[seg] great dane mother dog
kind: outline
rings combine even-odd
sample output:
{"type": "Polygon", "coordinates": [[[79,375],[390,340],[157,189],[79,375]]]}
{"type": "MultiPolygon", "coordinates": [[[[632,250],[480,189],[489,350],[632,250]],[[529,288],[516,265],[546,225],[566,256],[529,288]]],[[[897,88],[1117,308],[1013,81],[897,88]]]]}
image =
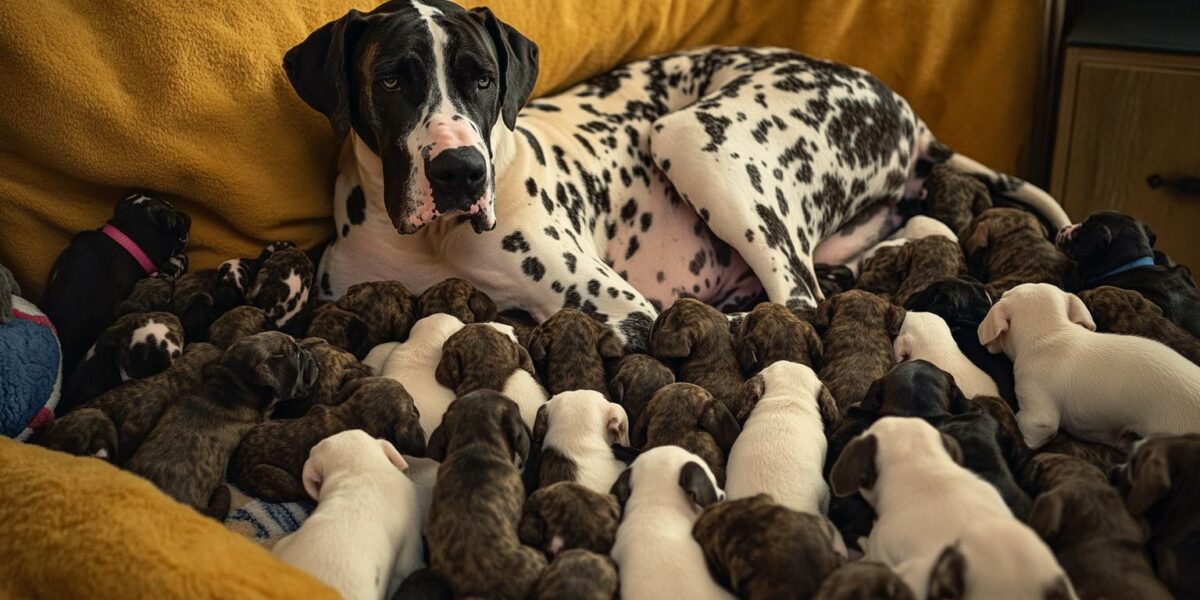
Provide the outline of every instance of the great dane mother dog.
{"type": "Polygon", "coordinates": [[[793,307],[812,306],[821,296],[812,265],[847,261],[893,226],[896,201],[918,195],[931,164],[944,160],[985,180],[993,190],[1033,206],[1058,228],[1070,224],[1065,214],[1045,192],[957,155],[937,143],[904,99],[862,70],[779,49],[711,48],[658,56],[608,72],[556,96],[526,104],[538,72],[538,46],[483,7],[469,11],[444,0],[393,0],[368,13],[354,11],[320,28],[286,54],[283,67],[300,98],[327,117],[343,148],[335,191],[336,239],[320,261],[320,295],[335,298],[356,282],[396,279],[416,293],[451,275],[471,280],[504,308],[523,308],[541,321],[565,306],[579,309],[615,327],[630,349],[641,349],[658,310],[682,296],[695,297],[727,310],[738,310],[761,295],[793,307]],[[863,214],[880,215],[843,237],[837,231],[863,214]]]}

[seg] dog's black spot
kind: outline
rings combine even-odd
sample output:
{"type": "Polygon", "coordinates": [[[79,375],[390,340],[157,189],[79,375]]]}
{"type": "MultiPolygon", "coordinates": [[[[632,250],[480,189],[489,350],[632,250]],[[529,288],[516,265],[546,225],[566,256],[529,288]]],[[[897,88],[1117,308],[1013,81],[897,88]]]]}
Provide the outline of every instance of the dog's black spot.
{"type": "Polygon", "coordinates": [[[705,265],[706,261],[706,253],[702,250],[697,252],[693,258],[689,263],[689,271],[694,275],[699,275],[700,272],[705,265]]]}
{"type": "Polygon", "coordinates": [[[558,231],[555,227],[551,226],[547,226],[543,231],[549,237],[556,240],[560,240],[560,236],[558,231]]]}
{"type": "Polygon", "coordinates": [[[569,308],[576,309],[580,308],[582,302],[582,298],[573,283],[571,286],[567,288],[564,294],[564,299],[563,308],[569,308]]]}
{"type": "Polygon", "coordinates": [[[590,279],[587,285],[587,290],[590,295],[594,297],[599,297],[601,285],[599,281],[595,279],[590,279]]]}
{"type": "Polygon", "coordinates": [[[725,130],[733,123],[729,118],[722,116],[715,116],[698,110],[695,114],[698,121],[704,126],[706,134],[709,136],[709,142],[701,150],[705,152],[713,153],[718,151],[720,147],[726,140],[725,130]]]}
{"type": "Polygon", "coordinates": [[[365,215],[366,201],[364,192],[360,186],[355,186],[347,198],[346,203],[346,208],[347,216],[351,224],[356,225],[362,224],[365,220],[365,215]]]}
{"type": "Polygon", "coordinates": [[[535,135],[526,129],[519,126],[516,127],[516,131],[520,132],[527,141],[534,153],[536,159],[539,165],[544,166],[546,165],[544,153],[540,144],[535,135]]]}
{"type": "Polygon", "coordinates": [[[535,281],[539,281],[545,276],[545,267],[536,257],[530,256],[531,257],[526,257],[522,263],[522,269],[524,273],[535,281]]]}
{"type": "Polygon", "coordinates": [[[551,289],[557,293],[562,294],[564,290],[563,285],[557,279],[551,283],[551,289]]]}
{"type": "Polygon", "coordinates": [[[566,175],[570,175],[571,172],[565,160],[565,152],[563,148],[554,144],[552,147],[552,151],[555,157],[557,167],[566,175]]]}
{"type": "Polygon", "coordinates": [[[760,195],[763,191],[761,183],[761,175],[757,167],[752,164],[746,164],[746,170],[752,186],[760,195]]]}
{"type": "Polygon", "coordinates": [[[578,134],[573,134],[576,140],[586,149],[588,153],[594,157],[597,156],[595,151],[592,145],[582,136],[578,134]]]}
{"type": "Polygon", "coordinates": [[[545,190],[544,189],[540,191],[540,197],[542,201],[543,206],[548,214],[552,214],[554,211],[554,204],[545,190]]]}
{"type": "Polygon", "coordinates": [[[530,246],[524,237],[521,231],[517,230],[502,239],[502,246],[505,251],[512,253],[520,252],[521,253],[526,253],[530,251],[530,246]]]}
{"type": "Polygon", "coordinates": [[[670,172],[671,162],[669,159],[664,159],[661,163],[661,168],[663,172],[670,172]]]}
{"type": "Polygon", "coordinates": [[[569,252],[565,252],[562,256],[569,273],[574,274],[576,271],[577,263],[577,259],[574,254],[569,252]]]}
{"type": "Polygon", "coordinates": [[[643,233],[648,231],[652,225],[653,215],[649,212],[641,214],[640,224],[640,228],[643,233]]]}
{"type": "Polygon", "coordinates": [[[590,300],[584,300],[580,308],[581,312],[594,318],[601,323],[606,323],[608,319],[608,314],[600,313],[596,305],[590,300]]]}
{"type": "Polygon", "coordinates": [[[348,237],[349,232],[351,227],[347,224],[343,224],[341,231],[341,234],[343,238],[348,237]]]}
{"type": "Polygon", "coordinates": [[[638,205],[635,199],[631,198],[621,207],[620,216],[621,220],[627,223],[632,224],[637,213],[638,205]]]}
{"type": "Polygon", "coordinates": [[[608,287],[607,290],[608,295],[615,300],[619,295],[619,291],[614,287],[608,287]]]}
{"type": "Polygon", "coordinates": [[[330,278],[328,273],[323,273],[321,279],[321,284],[322,293],[327,296],[332,295],[332,290],[330,278]]]}
{"type": "Polygon", "coordinates": [[[536,197],[538,194],[538,187],[535,180],[532,177],[527,179],[525,183],[527,192],[531,197],[536,197]]]}
{"type": "Polygon", "coordinates": [[[625,253],[625,259],[628,260],[639,250],[640,244],[636,235],[631,236],[625,253]]]}
{"type": "Polygon", "coordinates": [[[656,282],[661,283],[665,281],[665,273],[662,271],[658,271],[656,274],[656,282]]]}

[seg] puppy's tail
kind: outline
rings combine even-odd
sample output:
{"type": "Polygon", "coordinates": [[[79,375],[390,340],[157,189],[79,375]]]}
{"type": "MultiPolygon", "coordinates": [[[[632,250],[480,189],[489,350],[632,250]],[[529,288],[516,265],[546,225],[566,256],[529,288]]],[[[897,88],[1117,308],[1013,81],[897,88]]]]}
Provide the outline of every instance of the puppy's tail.
{"type": "MultiPolygon", "coordinates": [[[[1020,179],[996,171],[964,155],[955,152],[935,141],[947,155],[943,162],[949,166],[980,179],[988,188],[993,197],[1001,196],[1027,206],[1043,216],[1053,227],[1052,231],[1056,231],[1071,224],[1071,220],[1057,201],[1045,191],[1034,185],[1020,179]]],[[[936,155],[940,153],[931,149],[931,154],[936,155]]]]}

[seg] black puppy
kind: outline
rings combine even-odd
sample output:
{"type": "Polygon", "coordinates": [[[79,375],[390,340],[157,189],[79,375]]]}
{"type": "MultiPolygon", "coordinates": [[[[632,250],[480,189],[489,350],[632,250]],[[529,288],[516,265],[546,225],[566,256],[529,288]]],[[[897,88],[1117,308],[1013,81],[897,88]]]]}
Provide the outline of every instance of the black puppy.
{"type": "Polygon", "coordinates": [[[993,302],[982,283],[970,276],[938,280],[909,298],[904,307],[910,311],[934,313],[943,318],[949,326],[954,340],[964,355],[996,382],[1001,396],[1016,410],[1015,384],[1012,361],[1004,353],[992,354],[978,341],[978,327],[991,309],[993,302]]]}
{"type": "Polygon", "coordinates": [[[993,485],[1017,518],[1025,520],[1029,513],[1032,502],[1029,496],[1021,489],[1010,470],[997,440],[998,422],[985,412],[966,412],[944,420],[938,428],[943,433],[953,438],[958,442],[963,454],[963,466],[993,485]]]}
{"type": "Polygon", "coordinates": [[[1078,284],[1074,288],[1081,290],[1107,285],[1136,291],[1161,308],[1164,316],[1200,338],[1200,293],[1189,269],[1183,265],[1171,266],[1160,264],[1153,248],[1157,235],[1145,224],[1128,215],[1113,211],[1101,211],[1092,214],[1079,224],[1068,226],[1059,232],[1056,243],[1067,256],[1078,263],[1078,284]]]}
{"type": "Polygon", "coordinates": [[[132,193],[118,203],[113,216],[102,229],[77,233],[52,267],[40,306],[56,328],[62,347],[63,375],[68,376],[99,334],[113,322],[115,309],[130,293],[138,281],[157,272],[176,277],[186,270],[187,262],[183,253],[187,245],[191,219],[166,201],[132,193]]]}

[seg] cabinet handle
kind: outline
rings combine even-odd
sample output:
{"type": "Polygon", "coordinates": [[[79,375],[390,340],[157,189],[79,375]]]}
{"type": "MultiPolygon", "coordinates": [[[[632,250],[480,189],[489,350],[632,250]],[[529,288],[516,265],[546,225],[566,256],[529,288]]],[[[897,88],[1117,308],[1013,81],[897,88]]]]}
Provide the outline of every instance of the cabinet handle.
{"type": "Polygon", "coordinates": [[[1146,180],[1148,186],[1153,189],[1157,189],[1163,187],[1185,194],[1200,194],[1200,177],[1190,177],[1168,178],[1156,173],[1149,176],[1146,180]]]}

